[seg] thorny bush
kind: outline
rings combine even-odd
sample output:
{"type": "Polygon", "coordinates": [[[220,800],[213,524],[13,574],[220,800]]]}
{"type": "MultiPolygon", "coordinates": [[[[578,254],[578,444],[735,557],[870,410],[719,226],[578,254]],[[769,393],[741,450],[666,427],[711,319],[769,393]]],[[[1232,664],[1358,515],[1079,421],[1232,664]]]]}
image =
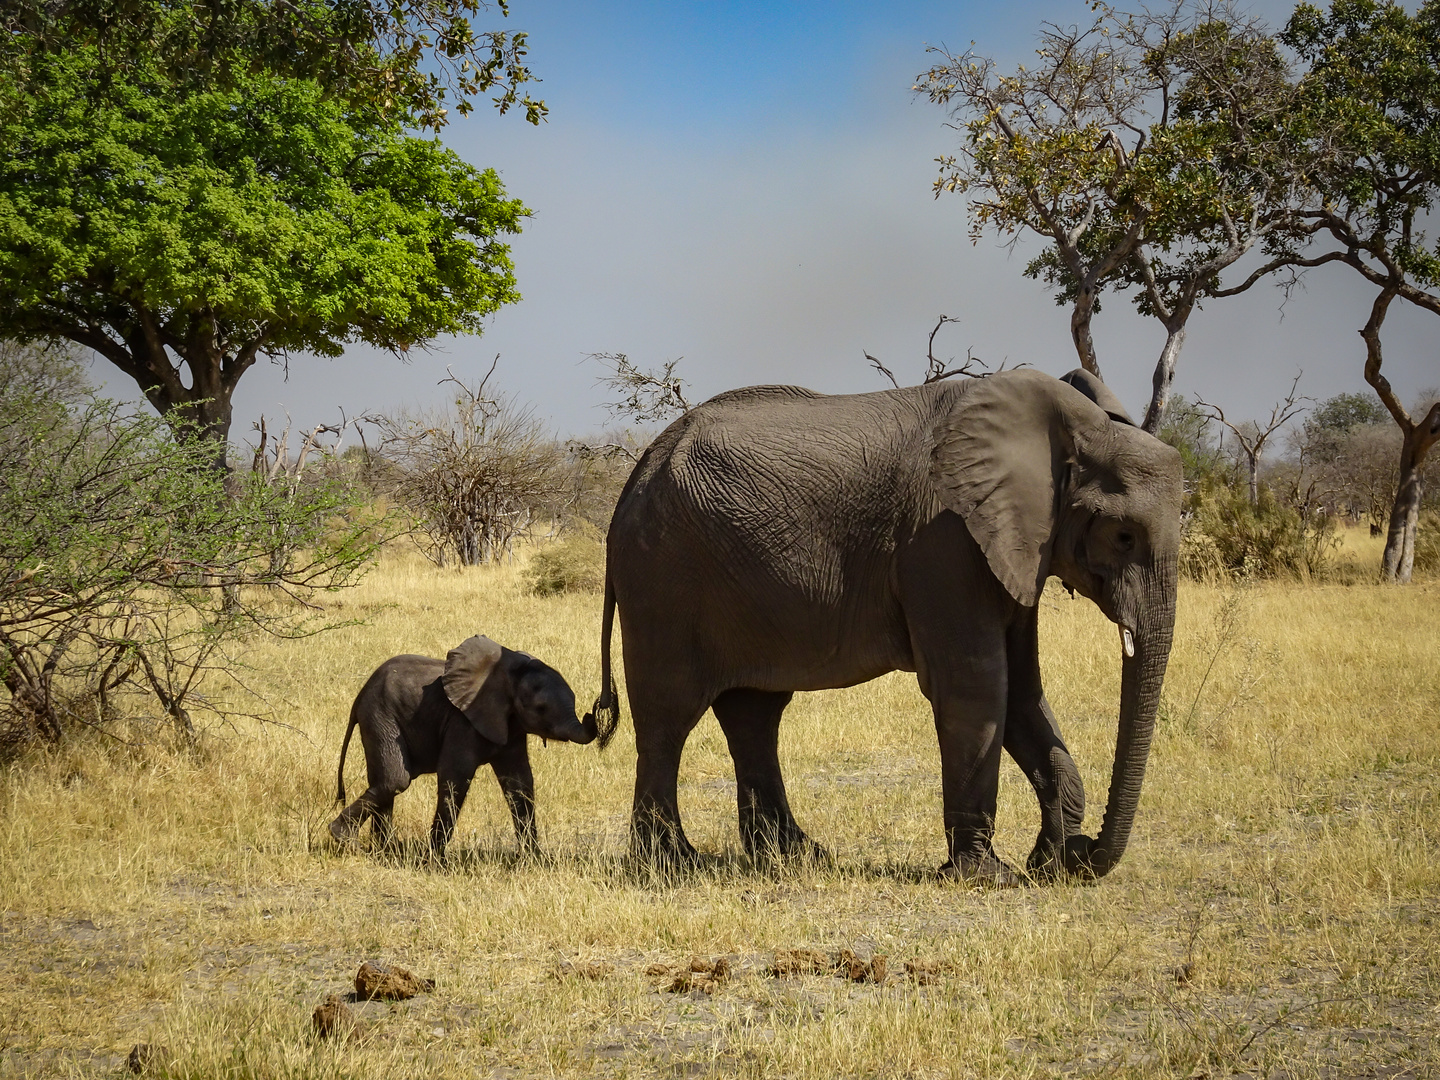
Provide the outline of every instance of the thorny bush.
{"type": "Polygon", "coordinates": [[[355,583],[380,542],[362,508],[340,487],[322,483],[289,490],[216,470],[211,447],[114,402],[91,398],[71,404],[22,388],[0,395],[0,711],[0,751],[37,739],[56,743],[75,725],[97,726],[116,734],[124,723],[162,720],[186,739],[194,738],[196,709],[223,717],[236,709],[216,694],[226,683],[238,687],[238,662],[232,647],[259,631],[283,637],[302,637],[330,626],[307,599],[314,593],[355,583]]]}

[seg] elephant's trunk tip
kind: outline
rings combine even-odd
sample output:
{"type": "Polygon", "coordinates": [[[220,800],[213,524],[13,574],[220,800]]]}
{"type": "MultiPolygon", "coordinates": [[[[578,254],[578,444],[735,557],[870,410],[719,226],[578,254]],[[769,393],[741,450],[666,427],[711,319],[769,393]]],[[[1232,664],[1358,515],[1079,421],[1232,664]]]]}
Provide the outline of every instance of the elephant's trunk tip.
{"type": "Polygon", "coordinates": [[[620,716],[620,709],[618,701],[613,691],[607,690],[598,697],[592,707],[592,711],[584,716],[582,723],[586,730],[594,733],[599,750],[603,751],[611,741],[618,727],[620,716]]]}

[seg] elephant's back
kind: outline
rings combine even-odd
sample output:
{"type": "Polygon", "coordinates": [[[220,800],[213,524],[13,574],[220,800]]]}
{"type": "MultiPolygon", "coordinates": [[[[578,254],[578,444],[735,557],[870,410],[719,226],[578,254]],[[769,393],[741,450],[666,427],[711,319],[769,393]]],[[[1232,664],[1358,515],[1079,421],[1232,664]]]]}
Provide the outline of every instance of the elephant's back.
{"type": "Polygon", "coordinates": [[[759,387],[725,394],[698,407],[664,431],[642,458],[617,505],[610,532],[609,567],[627,636],[638,621],[664,634],[724,639],[716,648],[745,650],[722,627],[741,627],[752,642],[804,639],[808,674],[785,676],[793,684],[851,678],[833,673],[867,668],[865,678],[903,662],[907,647],[890,584],[894,552],[915,530],[919,490],[927,483],[928,453],[919,452],[931,426],[924,394],[900,392],[832,397],[787,387],[759,387]],[[846,657],[853,648],[875,660],[846,657]],[[883,640],[860,641],[868,633],[883,640]]]}
{"type": "Polygon", "coordinates": [[[411,713],[419,706],[427,687],[438,682],[445,668],[445,660],[417,654],[400,654],[386,659],[371,675],[357,697],[357,707],[364,701],[371,710],[400,715],[411,713]]]}

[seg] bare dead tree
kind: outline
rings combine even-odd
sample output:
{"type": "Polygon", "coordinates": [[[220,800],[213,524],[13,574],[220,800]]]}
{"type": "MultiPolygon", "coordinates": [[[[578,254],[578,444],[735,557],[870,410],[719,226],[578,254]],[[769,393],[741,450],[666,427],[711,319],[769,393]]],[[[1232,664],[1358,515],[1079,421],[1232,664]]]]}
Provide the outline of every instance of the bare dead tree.
{"type": "Polygon", "coordinates": [[[270,435],[267,430],[267,419],[264,415],[251,426],[258,434],[258,439],[252,450],[251,473],[269,485],[281,480],[288,481],[292,487],[298,482],[311,455],[316,453],[330,457],[337,457],[342,450],[345,431],[352,425],[358,428],[365,418],[347,419],[342,409],[340,425],[318,424],[304,434],[298,453],[292,458],[288,449],[292,422],[287,410],[284,427],[278,436],[270,435]],[[322,441],[322,436],[334,436],[334,442],[327,444],[322,441]]]}
{"type": "Polygon", "coordinates": [[[1259,464],[1266,444],[1277,431],[1307,408],[1302,403],[1313,399],[1295,394],[1304,371],[1299,371],[1285,399],[1273,406],[1269,419],[1264,426],[1257,422],[1243,422],[1238,425],[1227,419],[1223,410],[1218,406],[1197,398],[1196,407],[1210,411],[1210,417],[1229,429],[1235,436],[1247,465],[1249,502],[1252,507],[1259,504],[1259,486],[1258,482],[1259,464]]]}
{"type": "Polygon", "coordinates": [[[422,550],[440,566],[453,557],[459,565],[475,565],[513,555],[513,544],[559,512],[568,494],[562,451],[529,409],[518,407],[486,389],[497,364],[493,364],[478,384],[470,385],[451,374],[439,382],[456,388],[452,405],[436,413],[376,418],[382,433],[381,451],[399,470],[394,492],[414,516],[422,550]]]}
{"type": "Polygon", "coordinates": [[[665,423],[674,417],[688,412],[693,407],[685,395],[684,383],[676,374],[676,368],[683,357],[665,361],[659,372],[639,369],[624,353],[601,353],[588,354],[587,359],[598,363],[614,372],[599,379],[599,383],[619,395],[617,399],[604,404],[611,415],[623,417],[640,424],[665,423]]]}
{"type": "MultiPolygon", "coordinates": [[[[934,353],[934,341],[941,328],[948,323],[958,323],[961,319],[942,314],[928,335],[927,352],[927,367],[921,385],[926,385],[957,376],[980,378],[1004,369],[1004,362],[994,372],[967,347],[966,360],[958,368],[953,357],[946,361],[939,360],[934,353]],[[976,364],[981,370],[976,371],[976,364]]],[[[892,370],[869,352],[861,352],[875,370],[883,376],[897,389],[901,387],[892,370]]]]}

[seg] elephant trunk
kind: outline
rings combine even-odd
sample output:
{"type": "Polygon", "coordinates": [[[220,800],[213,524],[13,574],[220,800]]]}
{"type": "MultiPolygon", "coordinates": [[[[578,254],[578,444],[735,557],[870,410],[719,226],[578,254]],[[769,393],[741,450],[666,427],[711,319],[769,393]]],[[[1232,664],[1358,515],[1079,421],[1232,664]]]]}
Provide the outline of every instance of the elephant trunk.
{"type": "Polygon", "coordinates": [[[1122,686],[1116,749],[1105,814],[1098,837],[1087,844],[1083,837],[1067,838],[1067,861],[1073,871],[1097,877],[1103,876],[1118,863],[1127,846],[1142,787],[1166,667],[1173,638],[1177,569],[1175,560],[1170,557],[1143,572],[1133,639],[1133,657],[1126,648],[1122,663],[1122,686]]]}
{"type": "Polygon", "coordinates": [[[587,713],[582,720],[576,722],[580,732],[579,736],[571,737],[570,741],[583,745],[594,741],[598,735],[597,723],[593,713],[587,713]]]}

